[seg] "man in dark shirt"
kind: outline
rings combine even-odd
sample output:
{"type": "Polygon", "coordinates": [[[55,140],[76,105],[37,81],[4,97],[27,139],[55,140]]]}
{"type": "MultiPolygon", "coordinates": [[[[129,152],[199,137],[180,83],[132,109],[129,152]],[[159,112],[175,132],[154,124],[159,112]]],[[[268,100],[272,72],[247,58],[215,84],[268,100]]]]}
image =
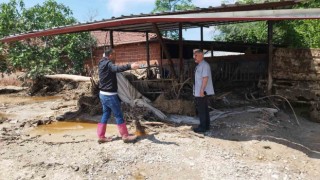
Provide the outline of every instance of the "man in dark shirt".
{"type": "Polygon", "coordinates": [[[103,115],[102,115],[100,123],[98,123],[97,134],[99,139],[98,142],[101,143],[107,142],[113,140],[110,138],[106,138],[105,135],[107,124],[112,111],[114,114],[118,128],[124,142],[132,142],[136,140],[136,136],[127,134],[128,132],[121,108],[121,104],[117,92],[117,80],[116,73],[121,72],[132,69],[136,69],[139,67],[139,63],[134,63],[120,66],[114,65],[115,58],[116,54],[114,49],[109,49],[104,52],[103,57],[100,61],[98,66],[99,70],[99,85],[100,91],[99,95],[103,110],[103,115]]]}

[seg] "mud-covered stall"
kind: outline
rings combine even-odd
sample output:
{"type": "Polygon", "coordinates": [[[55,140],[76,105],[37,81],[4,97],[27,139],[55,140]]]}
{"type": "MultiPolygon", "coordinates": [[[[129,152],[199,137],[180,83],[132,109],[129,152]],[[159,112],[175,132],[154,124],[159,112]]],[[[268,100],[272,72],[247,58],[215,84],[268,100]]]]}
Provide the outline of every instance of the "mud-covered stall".
{"type": "MultiPolygon", "coordinates": [[[[273,22],[288,20],[320,19],[320,9],[316,8],[312,9],[288,9],[300,2],[295,0],[287,0],[289,1],[269,2],[254,4],[246,4],[222,5],[218,7],[198,8],[192,10],[186,11],[167,12],[152,14],[145,14],[125,16],[87,23],[82,23],[30,32],[3,37],[0,41],[6,43],[30,38],[80,32],[93,31],[95,30],[108,31],[109,42],[106,46],[114,48],[115,45],[113,36],[114,32],[137,32],[144,33],[146,41],[140,45],[141,52],[145,48],[145,56],[143,60],[149,69],[153,66],[149,34],[153,33],[157,36],[157,40],[160,45],[161,55],[160,64],[160,75],[164,77],[168,76],[184,86],[185,82],[193,77],[193,69],[192,60],[188,55],[193,49],[198,48],[203,49],[212,55],[206,58],[212,66],[216,90],[217,94],[226,91],[230,91],[225,89],[226,85],[231,85],[231,89],[236,84],[247,87],[260,85],[261,89],[265,85],[269,93],[272,86],[272,64],[273,60],[272,53],[273,45],[272,47],[273,22]],[[206,43],[203,37],[204,27],[217,26],[217,25],[239,23],[254,21],[266,21],[268,25],[265,32],[268,32],[268,46],[263,48],[264,52],[255,51],[257,45],[249,46],[241,46],[237,47],[230,43],[226,46],[217,42],[212,42],[206,43]],[[200,42],[196,45],[183,40],[183,29],[189,29],[192,28],[200,28],[200,42]],[[177,30],[179,39],[173,47],[167,43],[161,32],[177,30]],[[226,57],[221,57],[217,58],[213,57],[213,51],[226,51],[243,52],[244,56],[226,57]],[[167,59],[167,68],[163,69],[165,65],[164,59],[167,59]],[[266,59],[268,64],[264,63],[266,59]],[[267,69],[267,78],[265,77],[267,69]]],[[[141,58],[138,54],[132,53],[128,60],[132,57],[141,58]]],[[[177,98],[181,92],[178,84],[178,88],[177,98]]],[[[169,89],[173,86],[167,86],[169,89]]],[[[156,54],[160,51],[155,51],[156,54]]]]}
{"type": "Polygon", "coordinates": [[[273,86],[274,94],[283,96],[294,102],[305,105],[311,108],[307,111],[311,119],[317,122],[320,122],[320,55],[320,49],[298,49],[278,48],[274,50],[273,63],[273,74],[274,82],[273,86]]]}

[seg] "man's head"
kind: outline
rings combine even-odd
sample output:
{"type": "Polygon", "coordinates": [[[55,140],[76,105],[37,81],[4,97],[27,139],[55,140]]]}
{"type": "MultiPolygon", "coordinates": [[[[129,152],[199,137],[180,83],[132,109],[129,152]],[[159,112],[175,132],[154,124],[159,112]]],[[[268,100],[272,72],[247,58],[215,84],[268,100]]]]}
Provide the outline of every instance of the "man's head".
{"type": "Polygon", "coordinates": [[[196,63],[200,63],[203,59],[204,55],[203,56],[203,51],[200,49],[198,49],[194,51],[194,58],[196,63]]]}
{"type": "Polygon", "coordinates": [[[103,57],[105,57],[109,59],[110,60],[115,60],[115,50],[114,50],[111,48],[107,49],[103,54],[103,57]]]}

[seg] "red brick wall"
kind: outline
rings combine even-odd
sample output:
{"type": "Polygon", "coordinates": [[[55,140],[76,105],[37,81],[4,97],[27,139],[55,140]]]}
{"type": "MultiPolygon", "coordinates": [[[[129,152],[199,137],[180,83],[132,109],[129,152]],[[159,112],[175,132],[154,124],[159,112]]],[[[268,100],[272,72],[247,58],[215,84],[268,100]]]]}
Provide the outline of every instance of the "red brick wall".
{"type": "MultiPolygon", "coordinates": [[[[146,58],[146,47],[145,43],[134,43],[132,44],[124,44],[115,46],[116,56],[116,64],[125,64],[129,63],[136,62],[143,64],[147,64],[146,58]]],[[[160,44],[156,42],[150,42],[149,51],[150,49],[150,65],[154,65],[156,63],[160,66],[161,55],[161,51],[160,44]]],[[[104,47],[100,47],[96,49],[95,49],[93,53],[93,61],[90,59],[87,60],[85,64],[86,67],[88,72],[92,69],[92,63],[95,68],[96,68],[101,58],[104,51],[104,47]]],[[[176,72],[179,73],[179,59],[172,59],[175,69],[176,72]]],[[[170,70],[169,64],[167,59],[163,59],[163,60],[162,64],[165,69],[170,70]]],[[[189,68],[185,65],[185,71],[189,68]]]]}
{"type": "MultiPolygon", "coordinates": [[[[115,47],[116,53],[117,64],[123,64],[132,62],[147,63],[147,58],[146,47],[145,43],[138,43],[134,44],[131,44],[119,45],[115,47]]],[[[155,61],[158,65],[160,61],[160,45],[157,43],[150,43],[150,63],[151,65],[155,63],[155,61]]]]}
{"type": "MultiPolygon", "coordinates": [[[[116,64],[125,64],[133,62],[137,62],[146,64],[147,63],[146,59],[147,59],[146,51],[146,47],[145,43],[136,43],[132,44],[128,44],[118,45],[114,48],[116,52],[116,64]]],[[[155,42],[151,42],[149,47],[150,53],[150,64],[152,65],[156,62],[159,66],[160,62],[160,58],[161,56],[160,49],[160,44],[155,42]]],[[[96,66],[101,58],[104,51],[104,47],[99,47],[93,51],[93,65],[96,66]]],[[[90,67],[92,66],[92,60],[88,59],[85,64],[90,67]]]]}

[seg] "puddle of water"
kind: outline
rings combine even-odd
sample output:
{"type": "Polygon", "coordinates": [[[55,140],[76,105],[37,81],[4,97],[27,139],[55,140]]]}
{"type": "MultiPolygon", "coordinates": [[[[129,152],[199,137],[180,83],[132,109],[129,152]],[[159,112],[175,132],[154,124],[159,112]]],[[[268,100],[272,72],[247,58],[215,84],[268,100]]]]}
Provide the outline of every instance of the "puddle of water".
{"type": "MultiPolygon", "coordinates": [[[[32,130],[31,134],[35,135],[54,134],[70,134],[74,133],[81,134],[82,130],[84,132],[88,131],[91,132],[96,133],[97,125],[97,123],[79,122],[54,122],[52,123],[47,125],[43,125],[39,126],[32,130]]],[[[106,135],[108,136],[111,134],[117,134],[118,130],[116,126],[117,125],[109,125],[108,123],[106,135]]]]}
{"type": "Polygon", "coordinates": [[[44,101],[50,101],[58,99],[59,99],[63,98],[59,96],[15,96],[1,95],[0,97],[1,101],[0,102],[6,104],[11,104],[28,103],[32,103],[44,101]]]}

